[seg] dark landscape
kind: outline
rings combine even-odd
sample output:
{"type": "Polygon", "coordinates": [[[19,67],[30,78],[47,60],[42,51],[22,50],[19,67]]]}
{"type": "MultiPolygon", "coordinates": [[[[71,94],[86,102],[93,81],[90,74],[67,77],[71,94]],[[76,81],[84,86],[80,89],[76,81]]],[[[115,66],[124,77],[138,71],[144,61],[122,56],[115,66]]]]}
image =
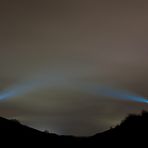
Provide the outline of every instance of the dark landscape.
{"type": "Polygon", "coordinates": [[[123,144],[119,146],[128,146],[129,144],[136,145],[134,144],[139,145],[146,144],[148,129],[148,112],[144,111],[139,115],[135,115],[133,114],[129,115],[126,119],[121,122],[121,124],[102,133],[95,134],[94,136],[86,137],[81,137],[67,136],[54,134],[46,132],[42,132],[24,125],[23,125],[16,120],[9,120],[1,117],[0,120],[0,135],[1,143],[6,145],[17,146],[28,146],[28,147],[32,145],[37,146],[66,146],[70,147],[75,146],[101,146],[102,144],[105,146],[109,145],[112,146],[118,146],[120,142],[120,144],[123,144]]]}

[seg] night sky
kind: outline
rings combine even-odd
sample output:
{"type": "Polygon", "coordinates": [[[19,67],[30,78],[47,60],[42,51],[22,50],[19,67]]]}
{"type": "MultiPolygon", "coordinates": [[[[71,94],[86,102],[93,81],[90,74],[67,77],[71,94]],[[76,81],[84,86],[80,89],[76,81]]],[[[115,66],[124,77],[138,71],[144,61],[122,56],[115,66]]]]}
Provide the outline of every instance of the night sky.
{"type": "Polygon", "coordinates": [[[135,93],[140,96],[148,97],[148,8],[148,2],[140,0],[97,0],[50,0],[46,1],[42,0],[1,0],[0,3],[0,90],[3,91],[12,86],[19,86],[32,81],[39,80],[35,84],[40,86],[32,89],[21,94],[0,100],[0,116],[17,119],[23,123],[32,127],[42,130],[49,130],[49,132],[54,132],[58,134],[91,135],[103,131],[117,124],[130,113],[138,113],[142,110],[148,108],[148,104],[102,96],[97,96],[79,89],[81,83],[89,85],[93,83],[117,89],[124,90],[135,93]]]}

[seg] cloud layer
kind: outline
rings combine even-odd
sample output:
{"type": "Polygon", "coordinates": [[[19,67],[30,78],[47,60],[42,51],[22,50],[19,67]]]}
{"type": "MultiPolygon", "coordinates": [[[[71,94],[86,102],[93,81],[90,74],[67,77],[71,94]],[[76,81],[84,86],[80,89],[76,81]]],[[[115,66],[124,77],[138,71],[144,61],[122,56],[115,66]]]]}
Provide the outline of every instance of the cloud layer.
{"type": "MultiPolygon", "coordinates": [[[[1,20],[0,27],[0,65],[1,69],[0,76],[0,87],[2,91],[12,86],[38,77],[38,73],[43,73],[50,78],[53,75],[58,78],[63,76],[70,79],[70,81],[81,81],[106,85],[133,92],[141,96],[147,97],[148,72],[147,59],[148,47],[147,39],[148,33],[148,22],[147,18],[148,12],[147,7],[148,3],[145,1],[111,1],[75,0],[71,1],[67,0],[59,1],[61,0],[40,1],[28,0],[21,2],[16,0],[12,1],[8,0],[1,2],[0,8],[0,16],[1,20]]],[[[143,109],[147,109],[147,105],[125,101],[115,100],[110,100],[104,97],[99,98],[82,92],[71,89],[60,89],[57,87],[48,87],[45,89],[40,89],[36,92],[32,92],[26,95],[15,97],[11,100],[4,101],[0,102],[0,112],[1,116],[5,116],[11,118],[16,118],[34,127],[41,129],[47,129],[62,134],[89,135],[106,129],[116,124],[129,113],[135,113],[143,109]]]]}

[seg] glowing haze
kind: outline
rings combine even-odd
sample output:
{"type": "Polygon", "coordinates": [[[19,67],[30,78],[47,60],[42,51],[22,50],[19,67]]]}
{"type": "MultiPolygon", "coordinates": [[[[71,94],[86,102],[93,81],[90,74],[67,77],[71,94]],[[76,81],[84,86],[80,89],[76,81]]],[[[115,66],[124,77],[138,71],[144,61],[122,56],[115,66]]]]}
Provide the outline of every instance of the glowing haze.
{"type": "Polygon", "coordinates": [[[129,113],[137,113],[144,109],[147,110],[148,82],[148,57],[148,44],[147,40],[148,36],[148,8],[147,10],[148,2],[143,0],[136,1],[130,0],[118,1],[120,0],[53,0],[27,0],[23,1],[17,0],[2,0],[0,6],[0,77],[0,116],[17,119],[28,125],[42,130],[46,129],[61,134],[90,135],[105,130],[117,124],[129,113]]]}

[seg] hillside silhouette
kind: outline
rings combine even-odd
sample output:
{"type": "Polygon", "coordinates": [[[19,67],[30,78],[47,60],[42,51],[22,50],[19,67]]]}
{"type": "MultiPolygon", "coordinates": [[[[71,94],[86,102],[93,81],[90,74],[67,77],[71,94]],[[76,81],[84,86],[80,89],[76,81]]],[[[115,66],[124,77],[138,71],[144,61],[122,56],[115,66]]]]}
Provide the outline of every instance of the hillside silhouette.
{"type": "Polygon", "coordinates": [[[56,146],[66,146],[70,147],[75,146],[88,146],[92,147],[104,145],[105,146],[109,145],[111,146],[115,146],[122,147],[120,146],[138,145],[143,146],[141,145],[147,144],[148,126],[148,112],[144,111],[139,115],[135,115],[131,114],[121,122],[121,124],[102,133],[99,133],[93,136],[87,137],[62,136],[46,132],[42,132],[24,125],[23,125],[16,120],[10,120],[0,117],[0,144],[18,147],[25,146],[42,146],[40,147],[53,145],[56,146]]]}

